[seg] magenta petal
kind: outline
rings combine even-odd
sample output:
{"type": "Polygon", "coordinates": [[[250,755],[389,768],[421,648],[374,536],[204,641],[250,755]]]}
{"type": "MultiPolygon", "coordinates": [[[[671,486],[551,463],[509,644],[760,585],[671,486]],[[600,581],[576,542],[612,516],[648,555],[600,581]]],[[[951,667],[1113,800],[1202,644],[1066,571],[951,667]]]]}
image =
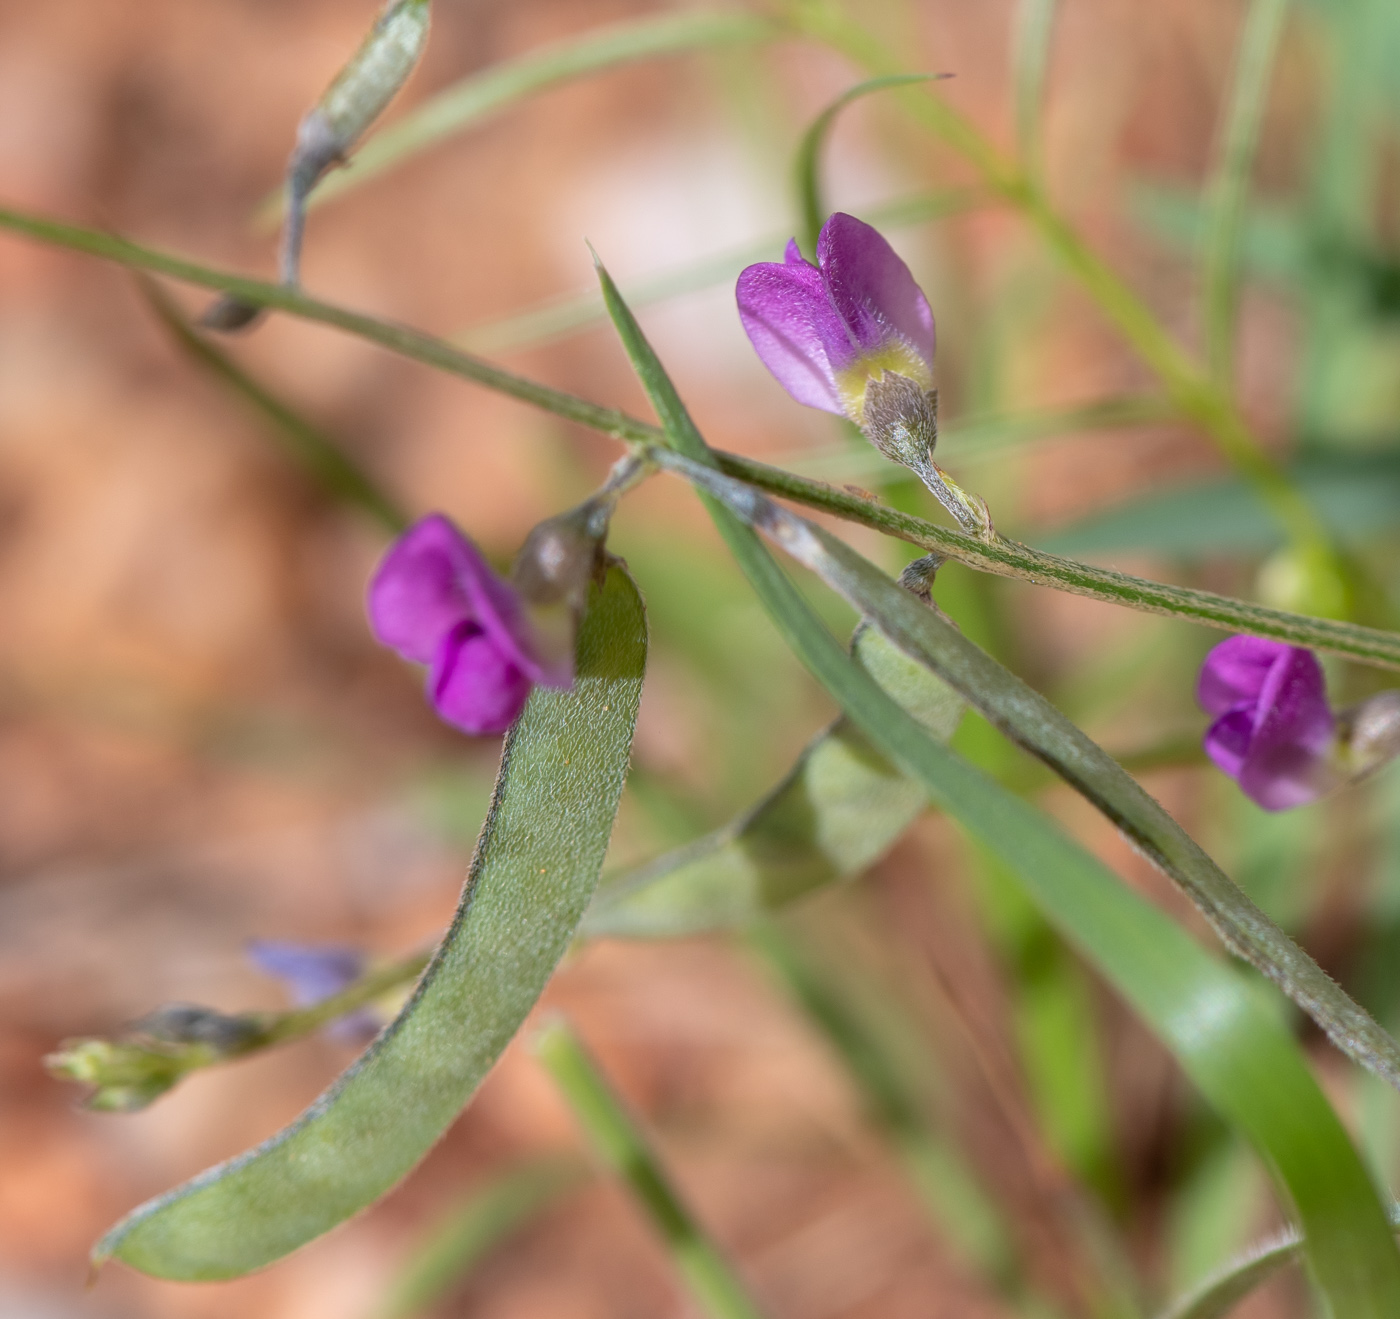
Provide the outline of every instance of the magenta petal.
{"type": "Polygon", "coordinates": [[[447,519],[434,513],[413,525],[391,546],[375,574],[368,591],[368,612],[375,637],[408,659],[421,663],[430,663],[442,638],[460,621],[471,616],[472,606],[461,579],[460,564],[474,555],[474,549],[447,519]]]}
{"type": "Polygon", "coordinates": [[[532,687],[531,680],[514,661],[514,656],[497,645],[494,638],[475,624],[464,621],[443,638],[429,673],[428,689],[433,706],[446,722],[472,735],[500,733],[510,726],[524,707],[532,687]]]}
{"type": "Polygon", "coordinates": [[[761,361],[797,402],[837,414],[843,413],[834,373],[854,361],[856,354],[845,327],[829,301],[820,272],[799,256],[799,262],[756,264],[745,269],[740,275],[735,290],[741,322],[761,361]]]}
{"type": "Polygon", "coordinates": [[[573,677],[570,665],[546,667],[536,657],[529,626],[514,589],[494,572],[474,544],[441,514],[431,514],[409,528],[388,551],[368,589],[368,611],[376,637],[406,658],[424,664],[433,663],[442,639],[463,621],[474,621],[515,664],[533,680],[567,689],[573,677]]]}
{"type": "Polygon", "coordinates": [[[1215,765],[1230,777],[1238,779],[1248,751],[1254,723],[1252,708],[1244,707],[1224,714],[1211,725],[1204,738],[1204,750],[1215,765]]]}
{"type": "Polygon", "coordinates": [[[1259,697],[1253,734],[1239,779],[1242,790],[1268,810],[1288,809],[1314,800],[1331,785],[1327,758],[1336,725],[1325,696],[1325,680],[1316,658],[1306,649],[1285,647],[1287,654],[1271,668],[1259,697]]]}
{"type": "Polygon", "coordinates": [[[918,354],[932,374],[935,344],[934,320],[928,302],[905,264],[876,229],[849,215],[835,212],[826,222],[818,239],[818,264],[835,308],[863,353],[876,353],[897,336],[918,354]]]}
{"type": "Polygon", "coordinates": [[[790,265],[805,265],[816,269],[803,255],[795,238],[790,238],[786,246],[784,254],[784,263],[790,265]]]}
{"type": "Polygon", "coordinates": [[[1216,645],[1208,654],[1203,664],[1198,682],[1197,697],[1200,704],[1209,714],[1222,715],[1244,702],[1252,703],[1258,700],[1272,666],[1292,649],[1284,643],[1248,636],[1234,636],[1216,645]]]}

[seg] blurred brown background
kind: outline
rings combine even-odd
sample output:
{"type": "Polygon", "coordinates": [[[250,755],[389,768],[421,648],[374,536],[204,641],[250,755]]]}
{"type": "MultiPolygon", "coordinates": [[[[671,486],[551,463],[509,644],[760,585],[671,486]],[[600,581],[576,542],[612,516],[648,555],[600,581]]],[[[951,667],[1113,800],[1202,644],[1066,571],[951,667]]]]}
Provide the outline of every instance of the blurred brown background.
{"type": "MultiPolygon", "coordinates": [[[[97,1234],[138,1201],[264,1137],[302,1108],[349,1057],[322,1040],[194,1078],[139,1116],[89,1115],[39,1062],[65,1036],[112,1031],[162,1001],[275,1007],[279,991],[244,964],[248,937],[342,940],[390,955],[432,938],[453,907],[497,752],[437,726],[407,669],[371,643],[359,601],[382,540],[375,527],[332,505],[267,439],[266,424],[180,353],[123,270],[0,235],[0,1276],[0,1319],[234,1316],[353,1319],[366,1313],[417,1233],[459,1193],[524,1152],[575,1143],[569,1116],[518,1044],[423,1168],[370,1213],[258,1277],[220,1285],[168,1285],[114,1266],[84,1292],[85,1253],[97,1234]]],[[[792,227],[787,157],[803,123],[859,75],[835,57],[785,44],[770,53],[686,54],[543,93],[312,216],[304,275],[310,291],[446,335],[590,285],[587,236],[622,283],[792,227]]],[[[551,989],[650,1124],[683,1186],[768,1305],[782,1319],[1009,1314],[931,1230],[826,1048],[740,946],[698,940],[671,947],[599,945],[572,959],[551,989]]],[[[0,1],[0,199],[241,270],[270,272],[273,245],[247,218],[280,175],[296,122],[360,38],[377,0],[0,1]]],[[[585,494],[615,453],[612,444],[338,334],[276,317],[229,351],[346,446],[413,512],[444,508],[503,562],[535,521],[585,494]]],[[[770,781],[829,712],[772,638],[683,490],[658,481],[629,500],[616,532],[649,594],[656,642],[636,761],[695,801],[696,825],[717,821],[770,781]],[[720,727],[729,670],[697,677],[694,653],[732,636],[763,662],[764,735],[744,743],[720,727]],[[666,575],[686,555],[711,563],[724,598],[704,603],[702,644],[687,635],[693,578],[666,575]]],[[[1076,0],[1063,6],[1051,68],[1047,150],[1054,192],[1155,305],[1186,326],[1180,264],[1123,222],[1123,178],[1138,171],[1193,184],[1203,173],[1241,9],[1207,0],[1076,0]]],[[[946,1059],[958,1137],[1010,1206],[1032,1271],[1064,1295],[1054,1160],[1016,1135],[1020,1096],[996,967],[968,910],[951,831],[934,820],[901,845],[839,919],[906,976],[946,1059]],[[967,1046],[970,1022],[992,1060],[967,1046]]],[[[938,315],[945,409],[1061,403],[1144,385],[1144,372],[1076,294],[1055,282],[1016,218],[982,210],[897,236],[938,315]],[[974,342],[995,321],[987,306],[1006,308],[992,365],[974,342]],[[1003,295],[1021,280],[1049,290],[1031,311],[1003,295]]],[[[442,1312],[498,1319],[691,1314],[648,1227],[618,1189],[594,1183],[499,1250],[442,1312]]],[[[648,310],[642,317],[712,443],[760,456],[833,443],[827,418],[793,407],[752,359],[724,286],[648,310]]],[[[1177,427],[1069,438],[1037,451],[1011,476],[977,470],[1001,526],[1049,526],[1132,488],[1215,464],[1204,441],[1177,427]]],[[[621,0],[438,0],[428,57],[390,116],[473,69],[655,6],[621,0]]],[[[870,12],[918,66],[954,72],[947,96],[1007,142],[1010,5],[930,0],[870,12]]],[[[1117,1137],[1141,1204],[1131,1235],[1151,1269],[1159,1134],[1183,1100],[1163,1056],[1105,1000],[1117,1137]]],[[[967,177],[959,163],[874,103],[851,110],[832,143],[828,192],[843,209],[967,177]]],[[[1143,623],[1083,601],[1014,591],[1033,673],[1045,680],[1143,623]]],[[[608,329],[504,355],[512,368],[607,404],[645,408],[608,329]]],[[[1281,307],[1251,300],[1244,339],[1245,398],[1267,429],[1276,425],[1295,329],[1281,307]]],[[[1260,169],[1263,187],[1287,187],[1318,73],[1297,41],[1287,46],[1260,169]]],[[[618,837],[624,856],[656,850],[658,830],[629,802],[618,837]]],[[[1189,818],[1199,779],[1178,772],[1152,785],[1189,818]]],[[[1119,845],[1093,834],[1128,873],[1143,878],[1119,845]]]]}

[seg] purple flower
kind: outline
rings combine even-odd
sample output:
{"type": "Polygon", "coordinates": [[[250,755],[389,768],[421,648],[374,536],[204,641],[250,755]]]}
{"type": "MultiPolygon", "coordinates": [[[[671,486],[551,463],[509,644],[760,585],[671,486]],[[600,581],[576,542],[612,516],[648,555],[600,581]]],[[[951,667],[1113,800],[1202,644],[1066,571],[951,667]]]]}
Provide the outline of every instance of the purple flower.
{"type": "MultiPolygon", "coordinates": [[[[247,956],[256,968],[283,982],[295,1007],[309,1007],[343,990],[364,974],[365,958],[358,949],[340,945],[309,946],[289,942],[254,940],[247,944],[247,956]]],[[[347,1014],[327,1027],[326,1033],[341,1042],[361,1045],[378,1033],[381,1023],[371,1011],[362,1008],[347,1014]]]]}
{"type": "Polygon", "coordinates": [[[1203,739],[1206,752],[1220,769],[1238,781],[1243,792],[1264,808],[1275,812],[1310,803],[1331,787],[1337,778],[1330,761],[1337,723],[1326,699],[1324,676],[1314,655],[1305,649],[1255,637],[1235,636],[1214,647],[1204,661],[1196,691],[1201,707],[1216,717],[1203,739]]]}
{"type": "Polygon", "coordinates": [[[735,291],[742,324],[761,360],[784,388],[800,403],[847,416],[864,427],[867,384],[891,374],[911,380],[921,392],[932,388],[935,329],[929,304],[902,260],[875,229],[847,214],[835,213],[824,224],[818,241],[816,266],[803,259],[794,239],[787,247],[784,262],[755,264],[742,271],[735,291]]]}
{"type": "Polygon", "coordinates": [[[432,703],[443,720],[472,735],[505,731],[521,712],[535,683],[567,690],[573,680],[571,655],[549,664],[542,660],[523,605],[515,590],[492,570],[475,546],[447,518],[435,513],[414,524],[389,549],[368,589],[368,611],[375,636],[407,659],[429,666],[427,689],[432,703]]]}

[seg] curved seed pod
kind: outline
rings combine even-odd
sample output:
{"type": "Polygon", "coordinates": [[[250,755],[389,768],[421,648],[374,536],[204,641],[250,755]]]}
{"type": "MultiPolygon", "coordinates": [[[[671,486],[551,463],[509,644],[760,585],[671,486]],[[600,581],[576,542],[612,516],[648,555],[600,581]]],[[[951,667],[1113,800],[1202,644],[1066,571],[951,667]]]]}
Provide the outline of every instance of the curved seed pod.
{"type": "MultiPolygon", "coordinates": [[[[928,805],[927,791],[894,768],[846,718],[839,719],[810,744],[785,778],[752,809],[726,827],[666,855],[601,890],[580,930],[588,937],[670,937],[741,925],[823,886],[858,875],[883,856],[928,805]]],[[[857,660],[901,706],[941,742],[950,740],[967,705],[951,687],[896,649],[881,632],[861,626],[852,647],[857,660]]]]}
{"type": "Polygon", "coordinates": [[[297,283],[306,198],[320,177],[333,165],[342,162],[348,152],[383,111],[412,72],[426,44],[430,19],[430,0],[392,0],[356,53],[298,127],[296,146],[287,171],[287,217],[283,235],[282,278],[288,285],[297,283]]]}
{"type": "Polygon", "coordinates": [[[417,989],[394,1023],[302,1116],[270,1140],[135,1210],[96,1245],[94,1263],[114,1257],[155,1276],[192,1281],[237,1277],[272,1262],[340,1223],[384,1194],[418,1162],[457,1114],[530,1011],[563,954],[595,888],[626,774],[646,655],[646,627],[641,598],[626,571],[618,564],[594,592],[580,630],[573,692],[537,688],[506,741],[497,783],[457,914],[417,989]]]}
{"type": "MultiPolygon", "coordinates": [[[[359,48],[298,127],[295,147],[288,163],[286,178],[286,214],[280,253],[280,275],[284,285],[298,285],[307,196],[324,173],[335,164],[343,163],[349,151],[387,106],[411,74],[426,44],[430,21],[430,0],[391,0],[359,48]]],[[[263,309],[231,295],[219,299],[200,317],[202,327],[229,333],[245,329],[260,319],[263,309]]]]}

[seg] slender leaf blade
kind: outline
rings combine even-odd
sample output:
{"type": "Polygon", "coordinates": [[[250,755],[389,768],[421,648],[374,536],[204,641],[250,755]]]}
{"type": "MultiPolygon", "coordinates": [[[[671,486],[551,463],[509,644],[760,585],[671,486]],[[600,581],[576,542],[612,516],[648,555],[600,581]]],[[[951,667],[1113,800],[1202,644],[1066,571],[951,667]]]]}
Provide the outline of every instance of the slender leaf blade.
{"type": "Polygon", "coordinates": [[[822,150],[836,119],[844,108],[856,100],[882,90],[935,79],[946,75],[917,73],[880,76],[860,83],[844,92],[823,109],[812,122],[801,139],[794,159],[794,173],[801,225],[803,251],[810,257],[815,257],[818,235],[827,214],[821,186],[820,167],[822,150]]]}
{"type": "MultiPolygon", "coordinates": [[[[1044,914],[1148,1022],[1210,1102],[1249,1138],[1268,1163],[1306,1234],[1309,1268],[1335,1319],[1380,1319],[1400,1312],[1400,1259],[1374,1186],[1349,1139],[1286,1030],[1254,990],[1031,806],[927,735],[832,638],[797,592],[756,541],[726,534],[766,608],[804,662],[854,721],[892,761],[923,783],[932,798],[1013,870],[1044,914]]],[[[713,461],[658,359],[604,273],[604,290],[620,334],[673,445],[699,467],[713,461]]],[[[757,520],[784,542],[753,492],[738,489],[725,519],[757,520]]],[[[707,503],[714,507],[717,487],[709,486],[707,503]]]]}
{"type": "Polygon", "coordinates": [[[182,1280],[233,1278],[268,1264],[332,1228],[385,1193],[420,1160],[461,1108],[524,1020],[566,949],[596,884],[627,769],[646,655],[645,617],[640,598],[624,568],[615,565],[595,590],[579,634],[575,687],[569,694],[538,688],[505,743],[497,785],[457,914],[418,988],[398,1018],[344,1075],[294,1123],[261,1145],[135,1210],[97,1243],[94,1262],[115,1257],[151,1275],[182,1280]]]}

